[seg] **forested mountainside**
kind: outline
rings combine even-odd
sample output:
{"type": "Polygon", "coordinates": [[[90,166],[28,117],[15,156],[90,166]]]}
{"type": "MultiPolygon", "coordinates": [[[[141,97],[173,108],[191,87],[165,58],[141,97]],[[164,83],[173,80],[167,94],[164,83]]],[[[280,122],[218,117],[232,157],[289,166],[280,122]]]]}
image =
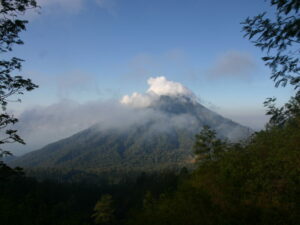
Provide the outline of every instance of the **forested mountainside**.
{"type": "Polygon", "coordinates": [[[233,141],[241,140],[249,137],[252,131],[248,128],[240,125],[215,113],[196,102],[183,96],[176,97],[162,96],[146,109],[136,109],[140,114],[145,115],[137,122],[128,124],[121,126],[116,125],[113,127],[103,127],[101,123],[95,125],[70,137],[48,145],[41,149],[25,155],[13,161],[11,165],[16,165],[28,168],[55,168],[84,170],[90,172],[103,172],[113,169],[126,171],[133,170],[145,170],[150,171],[165,168],[179,167],[190,164],[193,160],[192,149],[195,136],[204,126],[208,126],[217,131],[218,138],[227,139],[233,141]]]}

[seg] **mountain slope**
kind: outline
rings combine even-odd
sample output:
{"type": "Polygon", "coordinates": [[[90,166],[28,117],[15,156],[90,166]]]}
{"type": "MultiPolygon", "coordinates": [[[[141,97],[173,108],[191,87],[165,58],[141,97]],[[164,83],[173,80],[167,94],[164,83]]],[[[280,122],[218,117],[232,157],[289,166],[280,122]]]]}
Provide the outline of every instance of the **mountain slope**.
{"type": "Polygon", "coordinates": [[[146,108],[134,110],[135,115],[139,115],[139,120],[122,126],[104,127],[103,124],[97,124],[68,138],[56,142],[48,145],[41,149],[22,156],[13,162],[14,165],[33,168],[74,168],[88,171],[99,172],[112,169],[129,170],[151,170],[157,168],[164,168],[179,165],[183,165],[192,159],[192,147],[195,134],[199,132],[205,124],[216,130],[219,138],[225,138],[235,141],[248,137],[252,131],[211,111],[200,104],[190,99],[183,96],[172,97],[168,96],[161,96],[146,108]]]}

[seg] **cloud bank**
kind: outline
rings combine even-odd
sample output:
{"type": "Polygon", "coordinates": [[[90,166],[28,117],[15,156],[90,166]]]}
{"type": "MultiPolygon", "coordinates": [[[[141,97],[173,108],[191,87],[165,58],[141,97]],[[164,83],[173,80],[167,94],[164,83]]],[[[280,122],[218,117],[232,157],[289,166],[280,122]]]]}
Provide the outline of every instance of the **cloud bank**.
{"type": "Polygon", "coordinates": [[[84,103],[80,103],[70,100],[62,100],[58,103],[47,106],[37,106],[27,109],[19,115],[19,122],[16,126],[19,132],[20,136],[27,142],[27,146],[17,145],[12,146],[16,151],[11,151],[16,155],[40,148],[47,144],[70,136],[80,131],[88,128],[96,124],[99,124],[98,128],[102,130],[109,129],[127,129],[129,126],[147,124],[153,124],[149,128],[149,132],[154,131],[160,131],[168,129],[172,125],[179,127],[189,127],[197,121],[189,115],[175,115],[170,117],[163,113],[146,107],[151,105],[160,95],[177,96],[183,96],[196,99],[195,95],[188,89],[178,82],[170,81],[163,77],[153,77],[148,79],[149,88],[144,94],[134,93],[130,96],[123,96],[120,101],[114,100],[100,101],[96,101],[84,103]]]}
{"type": "MultiPolygon", "coordinates": [[[[152,135],[156,135],[160,132],[173,132],[174,128],[179,129],[184,129],[192,134],[197,133],[203,124],[199,120],[196,116],[188,112],[180,113],[168,113],[160,110],[156,107],[149,107],[161,96],[182,97],[179,101],[187,99],[197,101],[196,96],[188,88],[177,82],[167,80],[165,77],[153,77],[148,79],[149,89],[143,94],[136,92],[129,96],[125,94],[120,101],[115,100],[99,101],[80,103],[69,100],[62,100],[58,103],[47,106],[37,106],[26,110],[18,116],[19,120],[15,128],[19,131],[20,136],[24,139],[27,144],[26,146],[16,145],[10,145],[8,150],[12,151],[14,154],[18,155],[41,148],[47,144],[66,138],[78,132],[91,127],[104,131],[108,130],[119,131],[130,129],[134,126],[138,125],[147,127],[147,132],[152,135]]],[[[228,132],[227,128],[221,127],[227,124],[222,124],[215,128],[221,132],[228,132]]],[[[213,114],[208,114],[205,109],[203,112],[204,119],[213,118],[213,114]]],[[[241,134],[230,131],[234,135],[239,135],[241,134]]]]}
{"type": "Polygon", "coordinates": [[[172,81],[167,80],[164,76],[159,76],[161,77],[154,77],[149,78],[147,82],[149,86],[148,91],[144,94],[142,94],[135,92],[131,95],[126,95],[121,99],[121,103],[126,105],[130,105],[136,107],[146,107],[150,106],[153,102],[161,96],[164,95],[174,97],[179,96],[183,96],[196,101],[196,97],[192,91],[191,91],[180,83],[172,81]]]}

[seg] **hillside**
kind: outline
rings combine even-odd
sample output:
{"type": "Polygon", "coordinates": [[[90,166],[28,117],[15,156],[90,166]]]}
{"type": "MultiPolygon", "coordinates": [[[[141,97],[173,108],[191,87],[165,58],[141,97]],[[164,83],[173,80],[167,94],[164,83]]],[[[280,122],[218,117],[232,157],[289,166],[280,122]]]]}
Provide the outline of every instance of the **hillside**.
{"type": "Polygon", "coordinates": [[[139,115],[140,120],[131,123],[129,122],[121,127],[116,126],[108,127],[100,123],[78,133],[68,138],[50,144],[41,149],[25,155],[13,161],[12,164],[28,168],[65,168],[83,170],[91,172],[101,172],[113,169],[132,170],[155,170],[159,168],[165,168],[182,166],[192,161],[192,148],[195,134],[199,132],[205,124],[217,131],[218,137],[233,141],[237,141],[247,137],[251,134],[251,130],[219,115],[206,108],[199,103],[183,96],[172,97],[168,96],[162,96],[146,108],[140,109],[135,109],[136,115],[139,115]]]}

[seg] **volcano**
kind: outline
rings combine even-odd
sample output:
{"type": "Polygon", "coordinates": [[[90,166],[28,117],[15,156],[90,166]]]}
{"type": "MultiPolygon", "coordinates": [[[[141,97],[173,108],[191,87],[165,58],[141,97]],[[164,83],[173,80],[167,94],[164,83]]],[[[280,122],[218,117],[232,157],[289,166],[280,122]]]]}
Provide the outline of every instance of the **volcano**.
{"type": "Polygon", "coordinates": [[[58,169],[75,168],[79,170],[93,172],[100,172],[112,170],[152,170],[177,166],[183,166],[193,161],[193,153],[192,148],[195,136],[204,126],[208,126],[216,131],[218,137],[222,139],[227,139],[233,142],[237,142],[250,136],[252,130],[233,121],[225,118],[207,108],[194,99],[183,95],[159,95],[146,106],[141,108],[136,108],[132,111],[140,118],[133,122],[129,122],[121,128],[117,126],[109,126],[98,123],[67,138],[57,141],[37,150],[20,157],[12,162],[13,165],[17,165],[26,168],[53,168],[58,169]]]}

